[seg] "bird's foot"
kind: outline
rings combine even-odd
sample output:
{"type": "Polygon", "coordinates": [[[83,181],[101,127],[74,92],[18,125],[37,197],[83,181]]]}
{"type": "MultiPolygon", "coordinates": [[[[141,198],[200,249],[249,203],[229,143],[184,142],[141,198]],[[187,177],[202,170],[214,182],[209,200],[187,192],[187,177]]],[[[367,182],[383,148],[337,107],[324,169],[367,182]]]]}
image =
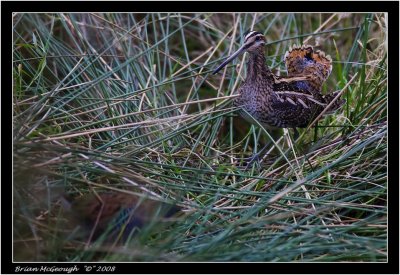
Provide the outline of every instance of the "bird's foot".
{"type": "Polygon", "coordinates": [[[253,163],[256,162],[257,168],[260,168],[262,158],[260,158],[261,152],[257,153],[252,155],[254,156],[252,156],[248,158],[249,160],[245,168],[245,172],[246,171],[250,168],[251,168],[253,163]]]}
{"type": "Polygon", "coordinates": [[[239,163],[243,163],[243,166],[245,166],[244,171],[246,171],[250,169],[255,162],[257,168],[259,168],[261,167],[261,163],[264,157],[265,156],[262,156],[263,151],[259,151],[261,152],[256,153],[249,157],[237,159],[239,163]]]}

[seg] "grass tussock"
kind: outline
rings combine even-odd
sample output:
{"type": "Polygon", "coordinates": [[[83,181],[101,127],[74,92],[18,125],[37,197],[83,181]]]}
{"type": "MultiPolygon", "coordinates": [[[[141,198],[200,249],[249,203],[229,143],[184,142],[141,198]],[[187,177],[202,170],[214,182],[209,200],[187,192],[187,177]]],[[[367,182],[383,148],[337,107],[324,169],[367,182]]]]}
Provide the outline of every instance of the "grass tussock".
{"type": "Polygon", "coordinates": [[[15,14],[13,32],[13,69],[14,235],[14,261],[351,261],[387,261],[387,82],[386,22],[384,14],[55,14],[32,14],[15,14]],[[249,125],[237,116],[231,103],[245,74],[245,56],[229,66],[214,77],[209,73],[227,56],[238,48],[243,32],[253,29],[263,32],[267,37],[266,55],[268,64],[275,73],[285,75],[283,56],[291,44],[311,44],[332,56],[333,72],[324,86],[323,93],[341,90],[347,102],[342,110],[319,121],[317,127],[300,130],[300,138],[295,144],[290,131],[271,131],[249,125]],[[144,230],[122,244],[108,244],[100,239],[89,245],[75,237],[75,230],[64,225],[69,223],[63,213],[59,196],[63,192],[75,197],[91,192],[100,192],[107,189],[122,190],[128,186],[133,193],[148,195],[180,205],[186,213],[185,217],[160,232],[144,230]],[[259,164],[245,170],[242,158],[249,156],[267,144],[268,153],[259,164]]]}

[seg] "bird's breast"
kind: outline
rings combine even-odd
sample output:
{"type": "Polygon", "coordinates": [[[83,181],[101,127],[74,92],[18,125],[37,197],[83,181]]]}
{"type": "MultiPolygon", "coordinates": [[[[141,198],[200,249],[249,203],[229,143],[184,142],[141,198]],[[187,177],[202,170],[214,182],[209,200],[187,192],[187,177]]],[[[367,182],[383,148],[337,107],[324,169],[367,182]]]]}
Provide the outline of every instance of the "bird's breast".
{"type": "Polygon", "coordinates": [[[239,92],[240,96],[235,99],[234,104],[235,106],[240,108],[239,111],[240,116],[252,124],[257,125],[257,122],[261,124],[264,128],[273,129],[279,126],[279,122],[275,118],[273,114],[272,104],[273,98],[270,89],[266,86],[258,86],[244,85],[240,88],[239,92]]]}

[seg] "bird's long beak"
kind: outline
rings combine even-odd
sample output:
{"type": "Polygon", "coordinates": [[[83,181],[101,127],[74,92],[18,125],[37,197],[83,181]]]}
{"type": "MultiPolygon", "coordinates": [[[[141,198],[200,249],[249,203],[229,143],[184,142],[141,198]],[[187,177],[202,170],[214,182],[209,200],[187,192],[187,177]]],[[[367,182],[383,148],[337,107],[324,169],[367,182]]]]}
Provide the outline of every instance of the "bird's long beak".
{"type": "Polygon", "coordinates": [[[245,51],[247,45],[245,44],[244,44],[234,53],[229,57],[220,65],[213,71],[213,74],[216,74],[218,72],[230,62],[233,60],[245,51]]]}

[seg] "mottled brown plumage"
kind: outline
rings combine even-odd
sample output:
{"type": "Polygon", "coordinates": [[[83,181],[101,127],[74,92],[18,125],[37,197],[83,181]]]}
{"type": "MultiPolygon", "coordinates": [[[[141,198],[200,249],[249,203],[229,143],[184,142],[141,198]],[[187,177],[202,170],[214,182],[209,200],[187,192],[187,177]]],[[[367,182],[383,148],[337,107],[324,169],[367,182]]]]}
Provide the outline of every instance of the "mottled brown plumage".
{"type": "Polygon", "coordinates": [[[85,230],[89,233],[93,231],[93,238],[95,239],[104,233],[109,233],[109,237],[113,239],[122,232],[125,238],[133,231],[146,226],[153,222],[161,222],[170,217],[176,214],[181,210],[178,206],[157,201],[122,192],[111,191],[96,195],[92,193],[83,196],[72,201],[69,206],[73,219],[85,230]]]}
{"type": "MultiPolygon", "coordinates": [[[[240,54],[246,51],[250,54],[247,66],[247,75],[245,81],[239,89],[239,95],[234,102],[234,106],[241,107],[240,113],[245,119],[253,123],[255,119],[264,126],[268,127],[289,128],[294,128],[298,127],[303,128],[308,126],[325,108],[334,98],[338,92],[327,95],[321,95],[321,89],[322,85],[329,75],[332,67],[332,62],[331,58],[320,51],[314,51],[311,46],[293,46],[285,55],[285,62],[288,73],[288,77],[282,77],[274,75],[266,64],[264,53],[265,37],[259,32],[252,31],[245,35],[243,46],[217,68],[214,73],[216,73],[240,54]]],[[[334,102],[325,114],[331,113],[344,104],[345,100],[338,99],[334,102]]]]}

